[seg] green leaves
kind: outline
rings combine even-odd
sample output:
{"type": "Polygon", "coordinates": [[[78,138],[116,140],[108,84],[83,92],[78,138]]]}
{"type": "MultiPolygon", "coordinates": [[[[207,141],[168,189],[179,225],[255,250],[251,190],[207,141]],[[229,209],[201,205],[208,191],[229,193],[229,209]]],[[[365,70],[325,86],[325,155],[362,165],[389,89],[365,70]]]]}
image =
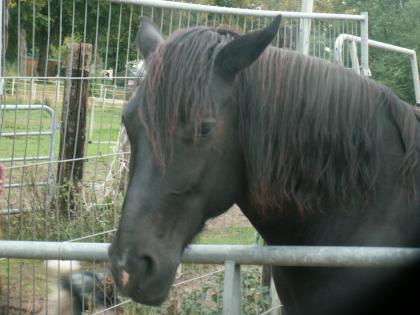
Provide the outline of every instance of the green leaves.
{"type": "MultiPolygon", "coordinates": [[[[340,0],[320,0],[315,2],[315,11],[321,12],[338,13],[358,14],[364,11],[369,12],[369,38],[375,40],[416,50],[420,54],[420,32],[418,31],[420,27],[420,1],[416,0],[348,0],[344,1],[340,0]]],[[[412,78],[411,73],[410,62],[406,56],[377,49],[371,48],[369,54],[369,61],[373,79],[381,82],[390,87],[401,98],[410,103],[414,103],[415,98],[412,78]]]]}

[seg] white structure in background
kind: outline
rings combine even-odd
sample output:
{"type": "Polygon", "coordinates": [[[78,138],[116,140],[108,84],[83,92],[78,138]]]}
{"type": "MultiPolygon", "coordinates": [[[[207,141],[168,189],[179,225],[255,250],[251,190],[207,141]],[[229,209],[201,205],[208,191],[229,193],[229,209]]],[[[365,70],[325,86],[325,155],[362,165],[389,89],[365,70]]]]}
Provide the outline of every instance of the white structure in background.
{"type": "MultiPolygon", "coordinates": [[[[420,87],[418,66],[417,62],[416,51],[409,49],[385,43],[369,39],[368,42],[368,46],[381,49],[388,51],[402,54],[407,56],[410,60],[411,64],[412,76],[414,87],[416,103],[417,106],[420,106],[420,87]]],[[[357,51],[356,43],[361,43],[362,39],[360,37],[348,34],[340,34],[337,38],[335,42],[334,55],[334,62],[342,65],[344,64],[343,51],[343,46],[345,41],[350,42],[349,51],[351,57],[352,67],[353,71],[360,74],[360,69],[357,51]]],[[[371,75],[370,70],[368,70],[369,75],[371,75]]]]}
{"type": "Polygon", "coordinates": [[[103,78],[107,78],[111,79],[115,76],[113,75],[114,73],[113,69],[108,69],[106,70],[102,70],[101,75],[103,78]]]}
{"type": "MultiPolygon", "coordinates": [[[[298,46],[298,51],[306,55],[310,54],[309,53],[309,43],[311,27],[311,19],[301,19],[300,22],[299,32],[300,34],[298,46]]],[[[312,13],[313,11],[313,0],[303,0],[302,3],[302,7],[301,11],[307,13],[312,13]]]]}

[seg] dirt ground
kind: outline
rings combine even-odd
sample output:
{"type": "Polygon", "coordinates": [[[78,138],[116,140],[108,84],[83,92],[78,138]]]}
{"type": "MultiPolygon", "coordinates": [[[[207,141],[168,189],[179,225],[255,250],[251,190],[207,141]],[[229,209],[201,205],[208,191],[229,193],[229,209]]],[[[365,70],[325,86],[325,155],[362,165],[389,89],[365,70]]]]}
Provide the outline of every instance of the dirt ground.
{"type": "Polygon", "coordinates": [[[227,212],[223,214],[218,217],[211,219],[206,223],[205,231],[216,231],[220,229],[228,226],[247,227],[251,227],[251,224],[241,211],[241,209],[237,205],[233,205],[227,212]]]}

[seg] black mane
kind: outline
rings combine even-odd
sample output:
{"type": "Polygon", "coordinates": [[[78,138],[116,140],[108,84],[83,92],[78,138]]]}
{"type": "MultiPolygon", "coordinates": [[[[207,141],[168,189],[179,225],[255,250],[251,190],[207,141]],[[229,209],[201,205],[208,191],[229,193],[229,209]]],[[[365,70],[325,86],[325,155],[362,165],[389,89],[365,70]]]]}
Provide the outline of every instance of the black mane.
{"type": "Polygon", "coordinates": [[[381,170],[381,154],[384,150],[383,130],[387,117],[391,117],[400,133],[406,155],[401,162],[401,182],[414,187],[414,170],[418,159],[416,148],[415,130],[416,120],[414,108],[403,102],[388,88],[378,83],[320,59],[306,56],[291,51],[269,48],[253,66],[243,74],[240,105],[242,130],[242,138],[245,145],[251,189],[254,200],[262,209],[294,207],[303,212],[321,208],[339,208],[344,210],[362,207],[374,190],[377,176],[381,170]],[[354,204],[358,199],[360,204],[354,204]]]}
{"type": "MultiPolygon", "coordinates": [[[[253,200],[263,212],[276,208],[294,207],[302,213],[323,207],[338,207],[344,210],[360,205],[350,204],[352,199],[365,201],[375,188],[376,179],[381,167],[381,152],[385,151],[382,130],[384,117],[390,117],[400,134],[405,155],[401,163],[401,181],[414,188],[414,169],[418,162],[418,153],[416,149],[416,118],[414,109],[394,95],[388,88],[373,81],[317,58],[309,57],[290,51],[269,47],[252,66],[238,75],[236,81],[240,114],[240,132],[245,151],[250,189],[253,200]]],[[[141,119],[148,133],[157,159],[163,168],[171,153],[171,137],[180,123],[189,124],[196,130],[203,118],[214,115],[216,110],[209,91],[214,55],[235,36],[230,33],[207,28],[195,28],[174,34],[158,48],[150,63],[144,85],[144,97],[140,110],[141,119]]]]}

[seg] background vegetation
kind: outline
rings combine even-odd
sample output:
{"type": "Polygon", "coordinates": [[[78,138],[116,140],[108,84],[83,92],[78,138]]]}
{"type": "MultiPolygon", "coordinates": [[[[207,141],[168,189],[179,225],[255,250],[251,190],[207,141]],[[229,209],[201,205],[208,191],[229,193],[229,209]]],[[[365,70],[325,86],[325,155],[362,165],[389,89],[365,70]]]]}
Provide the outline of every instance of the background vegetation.
{"type": "MultiPolygon", "coordinates": [[[[420,0],[314,0],[314,12],[358,14],[365,11],[369,13],[369,38],[415,50],[420,53],[420,0]]],[[[400,97],[410,103],[414,103],[415,98],[411,74],[410,64],[407,58],[393,53],[387,53],[383,51],[371,48],[369,56],[370,66],[372,73],[374,79],[382,82],[393,89],[400,97]]],[[[300,11],[302,0],[285,0],[281,1],[271,0],[191,0],[190,2],[219,5],[223,6],[249,8],[258,8],[272,10],[295,10],[300,11]]]]}
{"type": "MultiPolygon", "coordinates": [[[[46,59],[59,59],[65,50],[66,43],[69,39],[89,42],[98,47],[97,54],[97,60],[105,69],[111,67],[117,72],[125,69],[125,64],[127,53],[130,61],[138,54],[134,46],[118,44],[127,42],[128,28],[132,30],[131,38],[134,39],[138,18],[143,13],[138,10],[134,10],[130,19],[130,6],[112,6],[104,1],[94,1],[77,0],[73,1],[45,0],[7,0],[9,9],[9,45],[6,55],[6,59],[9,64],[18,64],[18,55],[23,53],[23,48],[18,53],[19,41],[23,38],[17,32],[24,33],[27,54],[39,58],[36,73],[42,76],[45,72],[46,59]],[[96,34],[96,25],[99,25],[99,32],[96,34]]],[[[370,38],[420,51],[420,0],[315,0],[315,12],[343,13],[359,13],[366,10],[369,14],[369,33],[370,38]]],[[[414,99],[414,92],[411,82],[409,61],[400,55],[371,49],[370,58],[371,68],[374,78],[392,87],[400,97],[412,103],[414,99]]],[[[250,8],[257,8],[271,10],[300,10],[301,0],[188,0],[188,2],[231,7],[250,8]]],[[[164,30],[170,28],[169,21],[164,20],[161,24],[164,30]]],[[[158,22],[161,15],[160,11],[155,9],[154,15],[158,22]]],[[[188,22],[184,21],[178,24],[184,26],[188,22]]]]}

